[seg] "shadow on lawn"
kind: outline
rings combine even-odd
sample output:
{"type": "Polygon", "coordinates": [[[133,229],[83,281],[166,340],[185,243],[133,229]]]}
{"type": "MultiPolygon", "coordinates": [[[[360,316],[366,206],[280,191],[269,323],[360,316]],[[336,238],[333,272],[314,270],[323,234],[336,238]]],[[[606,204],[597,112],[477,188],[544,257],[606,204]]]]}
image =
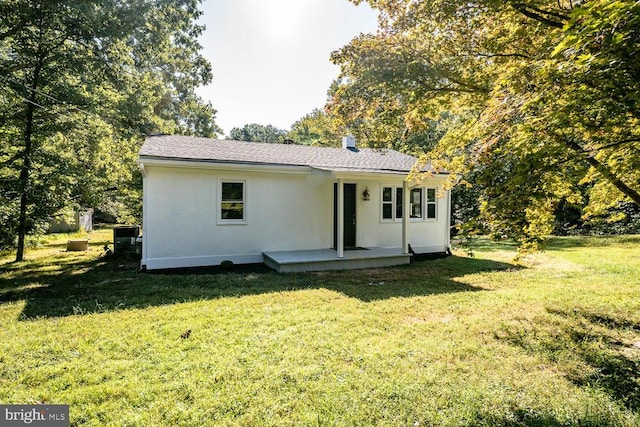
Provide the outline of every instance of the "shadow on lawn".
{"type": "Polygon", "coordinates": [[[55,265],[20,268],[5,265],[0,267],[0,276],[6,278],[0,285],[0,302],[27,301],[20,318],[25,320],[37,317],[52,317],[136,308],[210,299],[309,289],[328,289],[367,302],[397,297],[411,297],[447,293],[484,290],[464,283],[458,278],[467,274],[515,269],[514,265],[479,259],[453,257],[445,259],[419,262],[395,268],[330,272],[287,274],[278,274],[261,265],[234,268],[233,272],[223,274],[217,269],[202,270],[197,274],[182,271],[169,274],[140,273],[136,260],[104,259],[84,261],[60,259],[55,265]]]}
{"type": "Polygon", "coordinates": [[[527,327],[509,329],[501,338],[531,353],[539,353],[565,372],[566,377],[576,385],[582,387],[591,387],[604,391],[614,400],[626,408],[636,413],[640,410],[640,349],[620,337],[625,336],[636,336],[640,329],[640,324],[627,319],[584,310],[566,310],[547,308],[547,313],[551,316],[538,319],[527,327]]]}
{"type": "Polygon", "coordinates": [[[547,426],[551,427],[564,426],[601,427],[608,427],[619,426],[620,424],[616,419],[609,414],[603,411],[603,413],[594,412],[590,414],[586,414],[584,418],[573,420],[569,422],[560,420],[553,414],[541,412],[530,408],[512,407],[506,414],[482,413],[477,414],[470,425],[476,425],[500,427],[526,427],[531,426],[542,427],[547,426]]]}
{"type": "Polygon", "coordinates": [[[640,244],[640,235],[613,235],[611,236],[578,236],[562,237],[556,236],[551,238],[547,244],[545,249],[554,250],[561,250],[586,247],[599,247],[616,246],[630,244],[640,244]]]}

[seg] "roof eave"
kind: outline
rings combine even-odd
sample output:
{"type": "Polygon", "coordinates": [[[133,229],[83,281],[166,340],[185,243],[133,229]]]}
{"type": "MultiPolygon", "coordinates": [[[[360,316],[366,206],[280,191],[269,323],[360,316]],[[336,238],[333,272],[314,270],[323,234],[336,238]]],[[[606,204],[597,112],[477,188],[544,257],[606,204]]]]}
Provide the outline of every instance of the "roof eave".
{"type": "MultiPolygon", "coordinates": [[[[325,174],[334,178],[347,179],[351,178],[360,179],[367,177],[376,178],[388,177],[396,179],[400,176],[407,177],[411,171],[407,170],[354,168],[320,166],[258,162],[230,160],[184,158],[147,155],[139,155],[138,162],[142,168],[150,166],[201,169],[212,169],[232,171],[272,172],[300,174],[325,174]]],[[[424,171],[424,173],[430,173],[436,176],[445,176],[449,173],[443,172],[424,171]]]]}
{"type": "Polygon", "coordinates": [[[179,158],[172,158],[156,156],[140,155],[138,159],[138,163],[145,166],[154,166],[180,168],[203,169],[214,169],[232,171],[243,171],[250,170],[254,172],[273,172],[302,174],[310,174],[314,172],[313,168],[303,165],[292,165],[269,163],[234,161],[207,159],[179,158]]]}
{"type": "MultiPolygon", "coordinates": [[[[330,172],[332,177],[338,179],[364,179],[368,178],[372,179],[387,178],[397,179],[400,177],[407,179],[411,171],[403,170],[370,169],[353,170],[336,168],[320,168],[321,170],[330,172]]],[[[442,178],[449,174],[445,173],[425,172],[426,173],[431,173],[434,177],[438,178],[438,177],[442,178]]]]}

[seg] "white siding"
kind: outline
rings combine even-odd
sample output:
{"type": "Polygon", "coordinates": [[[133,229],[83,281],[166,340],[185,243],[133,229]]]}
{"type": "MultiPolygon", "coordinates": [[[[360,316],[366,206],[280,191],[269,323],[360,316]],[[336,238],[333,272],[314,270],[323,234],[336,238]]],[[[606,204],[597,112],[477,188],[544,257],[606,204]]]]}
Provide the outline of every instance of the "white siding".
{"type": "MultiPolygon", "coordinates": [[[[289,174],[250,171],[246,172],[154,166],[145,165],[143,228],[143,263],[149,269],[215,265],[227,259],[237,263],[262,262],[262,251],[283,251],[331,248],[333,241],[333,178],[310,174],[289,174]],[[241,180],[246,183],[246,224],[218,224],[218,195],[220,179],[241,180]]],[[[401,247],[401,222],[381,222],[380,185],[402,186],[402,178],[395,181],[355,180],[343,179],[345,183],[357,183],[357,246],[401,247]],[[370,200],[364,201],[362,196],[365,186],[369,188],[370,200]]],[[[447,243],[446,198],[438,199],[438,220],[411,222],[409,243],[418,252],[440,252],[446,250],[447,243]]]]}

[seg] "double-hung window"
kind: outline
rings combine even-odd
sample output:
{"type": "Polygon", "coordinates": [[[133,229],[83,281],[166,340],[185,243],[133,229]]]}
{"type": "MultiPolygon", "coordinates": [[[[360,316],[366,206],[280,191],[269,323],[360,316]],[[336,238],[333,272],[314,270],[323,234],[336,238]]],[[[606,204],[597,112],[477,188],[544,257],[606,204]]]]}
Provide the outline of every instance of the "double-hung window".
{"type": "MultiPolygon", "coordinates": [[[[436,219],[436,190],[433,188],[414,188],[409,190],[410,218],[415,220],[436,219]]],[[[382,186],[382,221],[392,221],[401,220],[403,215],[403,187],[382,186]]]]}
{"type": "Polygon", "coordinates": [[[436,188],[426,188],[426,209],[427,219],[436,219],[437,217],[436,188]]]}
{"type": "Polygon", "coordinates": [[[424,213],[423,204],[423,189],[421,188],[410,189],[410,218],[416,218],[423,219],[423,211],[424,213]]]}
{"type": "Polygon", "coordinates": [[[220,200],[219,207],[219,223],[246,223],[246,185],[245,181],[221,180],[219,187],[220,200]]]}
{"type": "Polygon", "coordinates": [[[394,220],[394,211],[395,211],[394,207],[395,203],[394,192],[394,187],[382,187],[382,218],[385,220],[394,220]]]}

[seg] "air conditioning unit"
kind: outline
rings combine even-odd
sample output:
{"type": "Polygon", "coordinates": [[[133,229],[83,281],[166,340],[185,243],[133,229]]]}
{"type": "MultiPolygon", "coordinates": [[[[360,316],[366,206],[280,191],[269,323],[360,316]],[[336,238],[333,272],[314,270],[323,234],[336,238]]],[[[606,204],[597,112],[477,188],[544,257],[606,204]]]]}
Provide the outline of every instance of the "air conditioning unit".
{"type": "Polygon", "coordinates": [[[114,250],[114,254],[119,255],[124,255],[128,254],[135,255],[136,253],[137,242],[140,232],[140,227],[136,225],[132,226],[118,226],[113,228],[114,250]]]}

